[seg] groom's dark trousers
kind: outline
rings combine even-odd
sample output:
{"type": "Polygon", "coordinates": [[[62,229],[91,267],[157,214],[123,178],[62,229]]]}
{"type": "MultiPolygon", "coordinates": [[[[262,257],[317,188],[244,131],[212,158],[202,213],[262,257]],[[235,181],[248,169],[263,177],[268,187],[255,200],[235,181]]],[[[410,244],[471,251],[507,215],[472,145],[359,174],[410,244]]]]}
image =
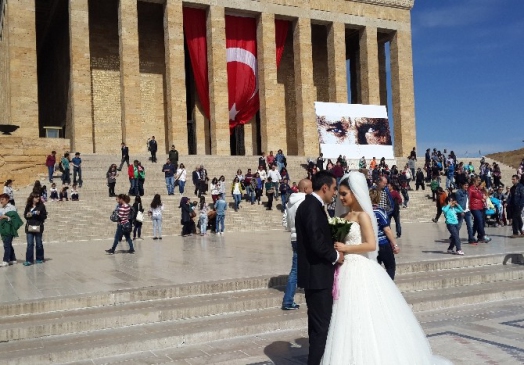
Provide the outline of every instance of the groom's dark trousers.
{"type": "Polygon", "coordinates": [[[337,253],[334,248],[326,213],[321,202],[315,196],[309,195],[299,206],[296,213],[295,226],[297,233],[297,259],[298,264],[297,271],[298,286],[304,288],[308,310],[308,322],[309,350],[308,365],[319,365],[324,353],[331,316],[333,300],[332,296],[333,278],[335,269],[333,264],[337,259],[337,253]]]}
{"type": "Polygon", "coordinates": [[[305,294],[308,310],[308,323],[309,349],[308,365],[319,365],[324,353],[332,311],[333,300],[332,289],[328,289],[310,290],[305,290],[305,294]]]}

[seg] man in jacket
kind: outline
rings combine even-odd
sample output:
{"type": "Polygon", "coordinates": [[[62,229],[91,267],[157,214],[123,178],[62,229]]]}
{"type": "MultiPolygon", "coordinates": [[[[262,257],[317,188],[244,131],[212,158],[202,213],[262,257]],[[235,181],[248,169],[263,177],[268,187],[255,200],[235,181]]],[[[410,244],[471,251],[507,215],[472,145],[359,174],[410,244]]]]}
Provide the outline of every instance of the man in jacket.
{"type": "Polygon", "coordinates": [[[5,267],[17,263],[15,253],[12,244],[14,237],[18,237],[17,231],[23,224],[23,223],[16,211],[16,208],[8,202],[10,198],[8,194],[0,194],[0,234],[3,242],[4,250],[3,260],[0,264],[0,267],[5,267]]]}
{"type": "Polygon", "coordinates": [[[512,175],[512,181],[513,185],[510,190],[510,195],[508,199],[508,206],[512,213],[512,226],[513,234],[510,236],[511,238],[524,237],[523,223],[522,216],[522,211],[524,208],[524,186],[519,181],[518,175],[512,175]]]}
{"type": "Polygon", "coordinates": [[[156,155],[157,149],[157,143],[155,137],[156,136],[152,136],[148,143],[148,147],[150,152],[151,152],[151,161],[154,163],[158,162],[157,161],[156,155]]]}
{"type": "Polygon", "coordinates": [[[132,196],[137,196],[138,194],[138,160],[134,160],[132,165],[128,165],[128,175],[130,184],[129,195],[132,196]]]}
{"type": "Polygon", "coordinates": [[[490,237],[486,236],[484,228],[485,224],[484,215],[484,210],[485,202],[486,198],[479,188],[482,180],[478,177],[472,179],[472,185],[469,186],[468,191],[469,204],[470,210],[474,220],[473,225],[473,234],[477,233],[477,238],[479,242],[487,243],[491,241],[490,237]]]}
{"type": "Polygon", "coordinates": [[[53,175],[55,170],[56,160],[56,151],[52,151],[50,155],[47,156],[46,161],[46,165],[48,169],[49,181],[51,183],[53,183],[53,175]]]}
{"type": "Polygon", "coordinates": [[[168,155],[168,157],[172,164],[174,165],[176,171],[177,168],[178,170],[178,165],[179,155],[178,151],[175,149],[175,145],[172,145],[168,155]]]}
{"type": "Polygon", "coordinates": [[[123,166],[124,162],[128,164],[127,165],[128,169],[130,165],[129,162],[129,149],[124,142],[122,142],[121,147],[121,162],[119,168],[116,170],[121,171],[123,166]]]}
{"type": "Polygon", "coordinates": [[[291,232],[291,243],[293,255],[292,258],[292,264],[283,298],[282,306],[282,310],[292,310],[299,309],[300,306],[294,302],[294,297],[297,285],[297,243],[295,221],[296,211],[307,195],[312,193],[312,182],[308,179],[302,179],[298,185],[298,192],[290,195],[284,215],[286,229],[291,232]]]}
{"type": "Polygon", "coordinates": [[[461,207],[465,213],[458,215],[458,231],[460,231],[463,222],[465,220],[468,234],[468,242],[471,244],[476,245],[477,241],[475,238],[472,225],[472,217],[471,212],[469,206],[469,200],[468,191],[469,185],[466,181],[466,183],[462,184],[461,188],[456,191],[456,201],[461,207]]]}

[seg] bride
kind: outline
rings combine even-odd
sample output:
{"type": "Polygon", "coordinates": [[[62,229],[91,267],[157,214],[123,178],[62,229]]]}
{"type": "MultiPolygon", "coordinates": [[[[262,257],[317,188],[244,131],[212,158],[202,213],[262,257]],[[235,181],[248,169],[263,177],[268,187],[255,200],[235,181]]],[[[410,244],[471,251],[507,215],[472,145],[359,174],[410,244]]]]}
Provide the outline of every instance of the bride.
{"type": "Polygon", "coordinates": [[[337,213],[353,224],[344,244],[339,243],[335,245],[336,249],[345,254],[345,263],[339,267],[338,281],[339,295],[334,301],[332,314],[325,351],[322,361],[323,365],[437,365],[452,364],[447,360],[433,355],[428,340],[413,313],[398,289],[386,272],[376,261],[377,253],[377,225],[364,175],[355,171],[345,175],[340,182],[339,191],[340,200],[337,204],[337,213]]]}

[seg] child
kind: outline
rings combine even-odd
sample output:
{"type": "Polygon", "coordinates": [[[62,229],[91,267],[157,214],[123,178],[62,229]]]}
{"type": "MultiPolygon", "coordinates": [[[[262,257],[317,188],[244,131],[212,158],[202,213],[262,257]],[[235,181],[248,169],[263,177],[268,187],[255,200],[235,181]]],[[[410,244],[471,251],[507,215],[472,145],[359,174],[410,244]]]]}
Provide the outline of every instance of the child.
{"type": "Polygon", "coordinates": [[[291,189],[293,193],[297,193],[299,191],[298,188],[297,184],[298,183],[294,182],[293,181],[291,189]]]}
{"type": "Polygon", "coordinates": [[[50,193],[50,197],[51,201],[58,201],[59,197],[58,192],[56,188],[56,184],[54,183],[51,184],[50,193]]]}
{"type": "Polygon", "coordinates": [[[149,209],[148,215],[152,218],[153,224],[153,230],[154,240],[158,239],[162,239],[162,214],[164,207],[161,201],[161,198],[159,194],[155,194],[149,209]]]}
{"type": "Polygon", "coordinates": [[[203,236],[207,234],[208,214],[208,209],[207,205],[205,201],[205,197],[201,195],[200,199],[199,210],[200,212],[199,217],[200,231],[200,235],[203,236]]]}
{"type": "Polygon", "coordinates": [[[198,204],[198,202],[196,201],[192,201],[194,202],[190,203],[190,208],[191,226],[191,232],[195,234],[196,234],[196,226],[194,218],[196,217],[196,211],[198,204]]]}
{"type": "Polygon", "coordinates": [[[42,185],[41,194],[41,201],[44,203],[46,203],[48,198],[47,189],[45,185],[43,187],[42,185]]]}
{"type": "Polygon", "coordinates": [[[282,206],[281,212],[284,213],[286,206],[288,194],[288,190],[290,190],[289,184],[288,183],[288,179],[284,178],[280,183],[279,187],[279,191],[281,198],[282,202],[281,206],[282,206]]]}
{"type": "Polygon", "coordinates": [[[77,190],[76,191],[77,185],[78,184],[73,184],[71,192],[71,200],[74,201],[79,201],[79,194],[77,190]]]}
{"type": "Polygon", "coordinates": [[[65,199],[66,201],[70,201],[69,200],[67,193],[68,186],[63,186],[59,194],[59,201],[61,202],[65,199]]]}
{"type": "Polygon", "coordinates": [[[447,228],[451,235],[450,245],[447,250],[447,253],[460,255],[464,255],[464,253],[461,249],[461,244],[459,235],[458,222],[458,218],[457,214],[465,213],[461,206],[457,203],[455,194],[451,194],[447,200],[448,204],[443,207],[442,210],[445,216],[447,228]],[[452,250],[455,246],[456,252],[452,250]]]}

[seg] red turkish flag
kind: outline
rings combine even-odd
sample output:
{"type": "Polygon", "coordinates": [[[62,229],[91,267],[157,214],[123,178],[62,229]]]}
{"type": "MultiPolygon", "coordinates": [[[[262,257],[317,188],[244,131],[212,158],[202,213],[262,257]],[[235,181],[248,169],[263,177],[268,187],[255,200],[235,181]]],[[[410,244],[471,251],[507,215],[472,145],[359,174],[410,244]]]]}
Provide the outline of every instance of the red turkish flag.
{"type": "Polygon", "coordinates": [[[230,128],[234,128],[236,125],[248,123],[253,117],[259,109],[259,100],[257,74],[256,18],[233,16],[226,16],[226,44],[229,104],[229,122],[230,128]]]}

